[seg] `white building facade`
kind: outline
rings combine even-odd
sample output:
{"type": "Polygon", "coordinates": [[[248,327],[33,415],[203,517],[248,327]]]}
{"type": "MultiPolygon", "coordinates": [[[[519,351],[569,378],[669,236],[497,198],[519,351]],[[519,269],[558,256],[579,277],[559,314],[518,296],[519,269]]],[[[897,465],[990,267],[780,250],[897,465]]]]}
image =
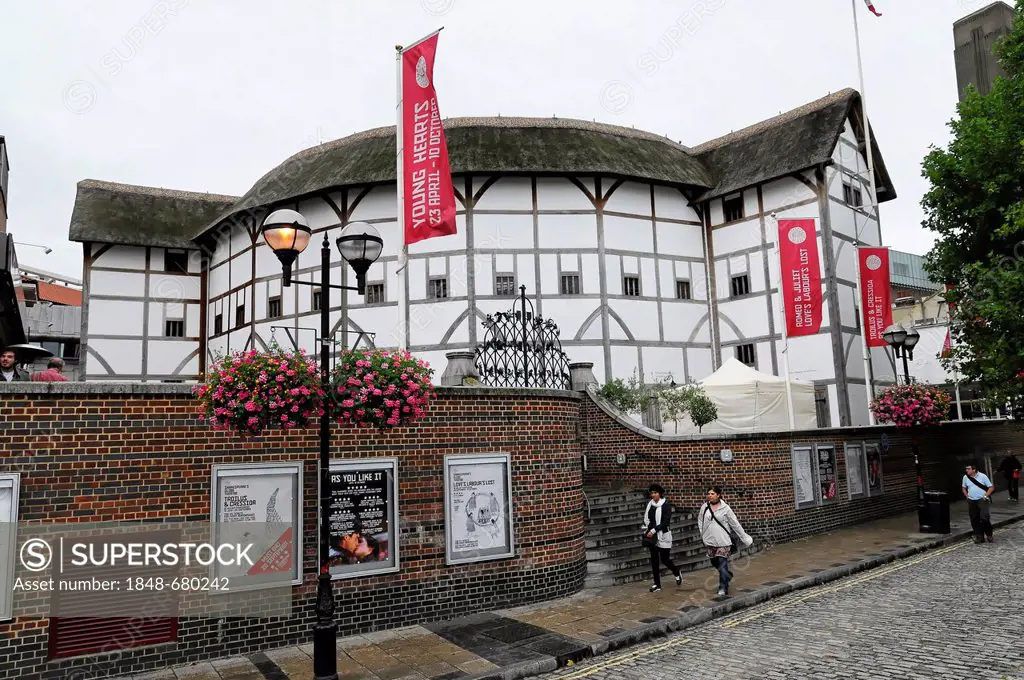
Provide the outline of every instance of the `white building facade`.
{"type": "MultiPolygon", "coordinates": [[[[332,290],[329,304],[338,346],[395,347],[406,332],[410,350],[443,372],[446,351],[474,349],[483,339],[485,315],[511,308],[523,285],[538,314],[559,324],[563,349],[572,362],[593,362],[598,381],[638,374],[648,380],[670,377],[679,383],[703,379],[731,355],[764,372],[781,373],[780,303],[773,217],[816,219],[825,296],[824,322],[818,335],[789,341],[790,376],[815,384],[820,393],[823,425],[867,423],[867,394],[856,292],[856,246],[881,244],[878,216],[871,210],[857,93],[847,90],[694,149],[636,130],[563,119],[457,119],[446,121],[458,208],[458,234],[421,242],[409,248],[407,319],[399,318],[397,262],[403,238],[397,230],[393,127],[373,130],[303,151],[266,175],[241,199],[131,187],[121,192],[164,192],[150,199],[177,205],[161,209],[160,243],[147,243],[146,214],[133,215],[142,243],[111,243],[113,230],[102,225],[102,209],[85,210],[72,225],[72,238],[85,243],[86,373],[88,380],[196,380],[216,355],[276,342],[315,351],[321,298],[310,286],[282,287],[280,263],[259,237],[260,222],[273,208],[293,208],[304,214],[315,235],[292,269],[296,279],[319,280],[321,239],[326,232],[332,246],[342,227],[356,220],[373,224],[384,239],[384,253],[368,272],[366,296],[332,290]],[[185,269],[168,260],[168,253],[184,253],[185,269]],[[342,305],[347,309],[347,326],[341,327],[342,305]]],[[[879,201],[896,197],[877,149],[873,145],[879,201]]],[[[332,251],[332,283],[355,284],[352,270],[332,251]]],[[[99,184],[90,180],[80,184],[76,213],[99,184]]],[[[885,353],[876,349],[872,365],[886,371],[885,353]]]]}

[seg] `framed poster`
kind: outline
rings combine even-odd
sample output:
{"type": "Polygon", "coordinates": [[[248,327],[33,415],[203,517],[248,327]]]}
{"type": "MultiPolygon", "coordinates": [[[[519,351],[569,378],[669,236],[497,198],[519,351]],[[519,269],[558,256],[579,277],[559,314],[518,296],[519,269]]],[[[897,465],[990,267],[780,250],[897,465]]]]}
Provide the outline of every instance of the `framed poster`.
{"type": "Polygon", "coordinates": [[[351,578],[370,574],[395,572],[399,570],[397,458],[378,458],[350,461],[332,461],[330,465],[330,529],[329,568],[333,579],[351,578]]]}
{"type": "Polygon", "coordinates": [[[822,504],[829,504],[838,501],[838,468],[836,451],[834,445],[816,445],[817,480],[820,492],[819,494],[822,504]]]}
{"type": "Polygon", "coordinates": [[[867,477],[868,496],[874,496],[884,494],[883,476],[880,445],[873,443],[865,443],[865,453],[867,477]]]}
{"type": "Polygon", "coordinates": [[[511,456],[506,453],[485,455],[458,455],[446,456],[444,465],[446,538],[446,562],[451,565],[506,558],[515,556],[511,499],[511,456]]]}
{"type": "Polygon", "coordinates": [[[846,444],[845,449],[846,472],[848,487],[848,496],[851,499],[867,497],[866,470],[866,464],[863,446],[859,444],[846,444]]]}
{"type": "Polygon", "coordinates": [[[20,473],[1,473],[0,478],[0,557],[0,606],[0,621],[12,619],[12,615],[16,546],[16,532],[18,516],[18,502],[20,486],[20,473]]]}
{"type": "Polygon", "coordinates": [[[254,562],[252,567],[224,566],[215,561],[213,578],[230,578],[230,591],[302,584],[302,462],[286,463],[213,465],[211,511],[218,542],[235,538],[254,543],[251,555],[254,562]]]}
{"type": "Polygon", "coordinates": [[[797,509],[801,509],[816,506],[817,502],[815,471],[814,447],[810,445],[794,445],[791,450],[794,480],[795,503],[797,509]]]}

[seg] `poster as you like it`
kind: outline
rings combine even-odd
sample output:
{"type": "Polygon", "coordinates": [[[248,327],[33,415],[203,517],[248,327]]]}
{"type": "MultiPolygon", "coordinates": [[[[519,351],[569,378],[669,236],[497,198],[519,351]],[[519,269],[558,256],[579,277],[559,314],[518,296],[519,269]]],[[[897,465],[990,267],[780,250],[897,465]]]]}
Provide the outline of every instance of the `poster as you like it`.
{"type": "Polygon", "coordinates": [[[510,508],[510,459],[507,453],[495,456],[453,456],[446,458],[447,559],[450,564],[497,559],[514,555],[513,529],[510,508]]]}
{"type": "Polygon", "coordinates": [[[282,465],[216,466],[214,472],[214,520],[217,524],[220,540],[235,539],[253,544],[249,554],[252,558],[253,565],[216,565],[216,576],[229,578],[233,591],[240,588],[301,582],[299,548],[299,514],[301,487],[301,463],[282,465]]]}
{"type": "Polygon", "coordinates": [[[813,467],[813,448],[793,448],[794,470],[794,484],[797,508],[814,505],[816,500],[813,467]]]}
{"type": "Polygon", "coordinates": [[[820,496],[823,502],[829,502],[837,500],[838,489],[837,488],[837,475],[836,452],[834,448],[830,446],[821,446],[816,448],[817,452],[818,478],[821,494],[820,496]]]}
{"type": "Polygon", "coordinates": [[[865,479],[865,468],[864,455],[862,447],[858,445],[851,445],[846,448],[846,465],[850,499],[864,496],[866,492],[865,479]]]}
{"type": "Polygon", "coordinates": [[[397,564],[396,462],[390,460],[345,463],[332,463],[330,474],[331,486],[330,541],[329,566],[332,577],[341,578],[396,570],[397,564]]]}

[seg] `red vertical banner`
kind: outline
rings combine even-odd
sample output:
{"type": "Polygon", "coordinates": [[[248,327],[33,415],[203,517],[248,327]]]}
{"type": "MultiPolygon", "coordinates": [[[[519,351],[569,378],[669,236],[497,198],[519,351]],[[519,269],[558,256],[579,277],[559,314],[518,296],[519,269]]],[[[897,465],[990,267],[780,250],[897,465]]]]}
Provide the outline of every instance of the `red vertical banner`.
{"type": "Polygon", "coordinates": [[[822,295],[821,278],[815,221],[811,219],[799,220],[779,220],[779,247],[781,270],[780,286],[786,318],[787,332],[789,337],[812,335],[819,331],[822,321],[822,295]]]}
{"type": "Polygon", "coordinates": [[[402,52],[402,103],[401,108],[403,163],[405,244],[409,245],[422,240],[456,233],[456,205],[453,188],[446,140],[433,83],[433,72],[438,36],[435,35],[402,52]]]}
{"type": "Polygon", "coordinates": [[[888,248],[868,247],[859,247],[858,251],[864,328],[868,347],[883,347],[888,345],[882,335],[886,328],[892,324],[891,287],[889,269],[889,252],[888,248]]]}

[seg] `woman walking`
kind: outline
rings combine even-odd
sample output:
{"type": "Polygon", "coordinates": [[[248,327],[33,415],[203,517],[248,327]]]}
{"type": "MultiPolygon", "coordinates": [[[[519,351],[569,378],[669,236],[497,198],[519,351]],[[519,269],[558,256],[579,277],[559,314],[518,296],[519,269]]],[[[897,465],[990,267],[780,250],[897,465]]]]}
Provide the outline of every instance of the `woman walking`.
{"type": "Polygon", "coordinates": [[[673,506],[664,496],[664,490],[660,485],[652,484],[649,488],[650,499],[644,514],[644,522],[642,526],[645,545],[649,547],[651,564],[653,575],[653,584],[650,589],[650,593],[661,591],[661,582],[660,575],[662,562],[674,574],[677,586],[682,584],[682,577],[679,569],[671,560],[672,535],[670,525],[673,506]]]}
{"type": "Polygon", "coordinates": [[[734,534],[745,547],[753,544],[753,538],[746,533],[740,524],[734,512],[722,499],[721,487],[715,486],[708,489],[706,502],[702,505],[698,518],[698,526],[702,540],[707,549],[713,565],[719,572],[719,585],[718,596],[728,595],[729,585],[732,574],[728,567],[728,560],[732,550],[734,534]]]}

